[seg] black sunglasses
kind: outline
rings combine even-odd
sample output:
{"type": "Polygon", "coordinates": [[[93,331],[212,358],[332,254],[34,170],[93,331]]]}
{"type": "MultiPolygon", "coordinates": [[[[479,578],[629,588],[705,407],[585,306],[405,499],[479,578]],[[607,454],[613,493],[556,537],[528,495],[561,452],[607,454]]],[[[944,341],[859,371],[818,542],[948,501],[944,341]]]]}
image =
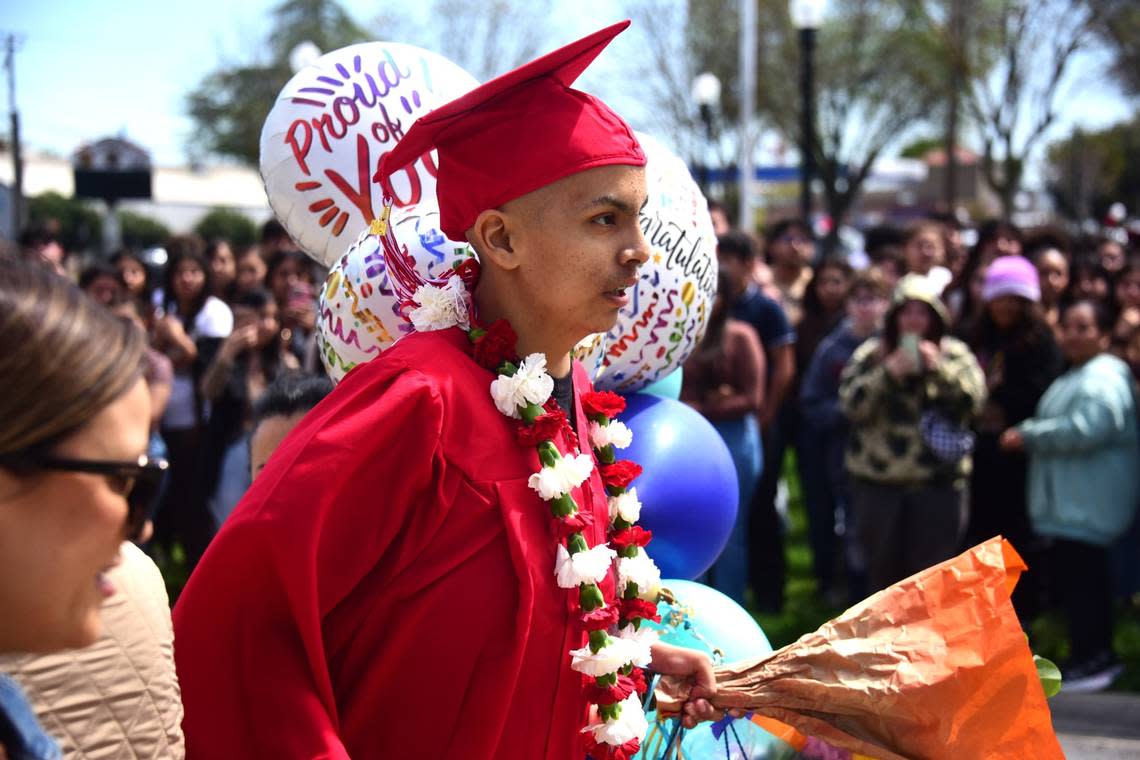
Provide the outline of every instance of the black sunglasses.
{"type": "Polygon", "coordinates": [[[88,473],[106,476],[112,488],[128,501],[127,538],[133,540],[138,538],[158,496],[164,475],[170,466],[165,459],[153,458],[143,455],[132,461],[88,460],[57,457],[45,454],[24,454],[20,455],[0,456],[0,465],[14,468],[88,473]]]}

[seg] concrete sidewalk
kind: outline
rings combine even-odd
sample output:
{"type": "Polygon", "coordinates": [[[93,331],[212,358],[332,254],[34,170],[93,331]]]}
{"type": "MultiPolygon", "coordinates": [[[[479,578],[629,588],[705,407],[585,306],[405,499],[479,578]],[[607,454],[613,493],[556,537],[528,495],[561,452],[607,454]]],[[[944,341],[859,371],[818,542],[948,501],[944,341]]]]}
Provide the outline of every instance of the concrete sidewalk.
{"type": "Polygon", "coordinates": [[[1067,694],[1063,692],[1049,701],[1054,727],[1068,760],[1108,760],[1125,759],[1140,760],[1140,694],[1106,692],[1093,694],[1067,694]]]}

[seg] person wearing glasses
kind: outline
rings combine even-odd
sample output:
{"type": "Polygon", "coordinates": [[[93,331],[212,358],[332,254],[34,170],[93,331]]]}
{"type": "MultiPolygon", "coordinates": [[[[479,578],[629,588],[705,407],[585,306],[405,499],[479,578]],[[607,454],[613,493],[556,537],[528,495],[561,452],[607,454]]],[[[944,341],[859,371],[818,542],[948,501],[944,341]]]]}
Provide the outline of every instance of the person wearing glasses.
{"type": "MultiPolygon", "coordinates": [[[[96,304],[73,285],[42,267],[15,260],[0,264],[0,418],[5,422],[0,428],[0,653],[48,653],[90,646],[100,638],[104,609],[117,594],[112,578],[122,559],[121,544],[140,530],[167,463],[146,458],[150,400],[141,369],[145,340],[141,332],[96,304]]],[[[46,735],[16,681],[0,673],[0,758],[59,758],[60,748],[46,735]]],[[[98,732],[102,717],[114,721],[125,706],[109,698],[88,715],[89,733],[98,732]]],[[[57,698],[77,685],[60,684],[57,698]]]]}

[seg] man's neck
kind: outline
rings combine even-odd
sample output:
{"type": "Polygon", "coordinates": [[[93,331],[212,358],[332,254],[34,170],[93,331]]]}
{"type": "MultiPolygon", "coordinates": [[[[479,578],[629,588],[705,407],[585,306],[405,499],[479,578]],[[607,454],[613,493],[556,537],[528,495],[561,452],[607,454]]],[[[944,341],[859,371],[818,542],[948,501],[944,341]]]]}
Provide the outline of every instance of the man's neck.
{"type": "Polygon", "coordinates": [[[547,356],[547,373],[556,378],[563,378],[569,374],[572,366],[571,353],[576,341],[558,335],[544,328],[543,320],[536,319],[525,311],[516,300],[500,298],[498,287],[482,281],[475,291],[474,300],[480,323],[488,325],[499,319],[506,319],[518,337],[516,348],[518,355],[523,358],[536,352],[547,356]]]}

